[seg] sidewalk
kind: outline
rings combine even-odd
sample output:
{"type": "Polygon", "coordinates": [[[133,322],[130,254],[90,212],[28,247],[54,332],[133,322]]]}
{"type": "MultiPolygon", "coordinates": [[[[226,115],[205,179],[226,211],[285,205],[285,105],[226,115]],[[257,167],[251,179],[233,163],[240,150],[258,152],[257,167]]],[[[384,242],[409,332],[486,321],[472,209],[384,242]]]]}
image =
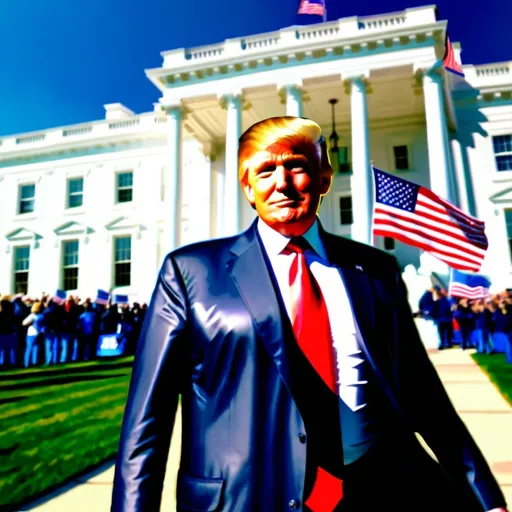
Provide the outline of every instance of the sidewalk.
{"type": "MultiPolygon", "coordinates": [[[[472,359],[469,352],[455,348],[439,352],[434,349],[429,349],[430,356],[457,410],[484,454],[507,499],[509,506],[512,507],[512,445],[510,433],[512,432],[512,409],[472,359]]],[[[109,512],[114,468],[111,464],[92,475],[74,482],[61,491],[20,510],[33,510],[39,512],[88,512],[92,510],[96,512],[109,512]]],[[[174,494],[176,477],[179,461],[181,434],[181,415],[178,413],[170,454],[162,501],[162,512],[172,512],[176,510],[174,494]]]]}

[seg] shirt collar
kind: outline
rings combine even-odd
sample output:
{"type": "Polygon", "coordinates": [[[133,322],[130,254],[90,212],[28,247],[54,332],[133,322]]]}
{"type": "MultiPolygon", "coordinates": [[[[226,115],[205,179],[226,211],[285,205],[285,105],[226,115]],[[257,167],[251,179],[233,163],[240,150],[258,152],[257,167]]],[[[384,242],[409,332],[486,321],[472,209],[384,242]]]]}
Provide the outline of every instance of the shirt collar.
{"type": "MultiPolygon", "coordinates": [[[[283,235],[272,228],[260,218],[258,219],[257,228],[264,246],[268,254],[271,258],[280,254],[284,249],[291,238],[283,235]]],[[[321,258],[327,260],[327,256],[320,235],[318,217],[309,229],[303,236],[321,258]]]]}

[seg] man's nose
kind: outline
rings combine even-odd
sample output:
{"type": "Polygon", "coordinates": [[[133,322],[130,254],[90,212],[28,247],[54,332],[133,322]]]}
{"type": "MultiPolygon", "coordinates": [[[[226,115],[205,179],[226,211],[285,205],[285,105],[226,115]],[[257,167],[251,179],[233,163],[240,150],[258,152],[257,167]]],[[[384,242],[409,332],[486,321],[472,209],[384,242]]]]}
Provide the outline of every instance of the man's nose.
{"type": "Polygon", "coordinates": [[[282,191],[286,189],[289,185],[289,172],[284,166],[280,165],[275,169],[274,174],[277,191],[282,191]]]}

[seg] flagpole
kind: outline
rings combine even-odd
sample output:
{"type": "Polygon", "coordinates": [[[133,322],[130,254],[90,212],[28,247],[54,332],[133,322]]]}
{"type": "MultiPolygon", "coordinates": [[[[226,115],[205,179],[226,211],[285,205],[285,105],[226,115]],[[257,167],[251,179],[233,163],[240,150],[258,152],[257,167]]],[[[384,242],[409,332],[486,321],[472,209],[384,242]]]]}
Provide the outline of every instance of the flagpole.
{"type": "Polygon", "coordinates": [[[327,15],[326,0],[324,3],[323,21],[325,23],[327,20],[327,15]]]}

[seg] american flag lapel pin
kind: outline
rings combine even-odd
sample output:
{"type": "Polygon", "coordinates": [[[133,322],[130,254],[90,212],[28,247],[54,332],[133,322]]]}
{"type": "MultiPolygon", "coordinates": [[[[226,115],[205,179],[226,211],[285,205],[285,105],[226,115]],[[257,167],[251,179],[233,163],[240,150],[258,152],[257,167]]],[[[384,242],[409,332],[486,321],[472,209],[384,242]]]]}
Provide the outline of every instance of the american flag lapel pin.
{"type": "Polygon", "coordinates": [[[362,272],[363,270],[363,268],[359,265],[355,265],[355,269],[362,272]]]}

